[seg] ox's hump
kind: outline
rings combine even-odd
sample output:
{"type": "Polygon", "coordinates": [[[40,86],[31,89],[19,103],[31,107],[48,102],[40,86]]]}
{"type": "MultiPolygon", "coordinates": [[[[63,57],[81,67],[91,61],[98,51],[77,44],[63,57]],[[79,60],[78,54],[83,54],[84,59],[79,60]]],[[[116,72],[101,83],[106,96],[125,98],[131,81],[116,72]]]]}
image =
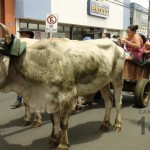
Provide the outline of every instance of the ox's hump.
{"type": "Polygon", "coordinates": [[[26,42],[26,46],[27,48],[30,47],[36,43],[40,41],[37,39],[24,38],[20,38],[21,42],[26,42]]]}
{"type": "Polygon", "coordinates": [[[115,43],[108,39],[101,39],[98,45],[98,46],[100,49],[104,49],[107,50],[110,46],[111,48],[116,46],[115,43]]]}

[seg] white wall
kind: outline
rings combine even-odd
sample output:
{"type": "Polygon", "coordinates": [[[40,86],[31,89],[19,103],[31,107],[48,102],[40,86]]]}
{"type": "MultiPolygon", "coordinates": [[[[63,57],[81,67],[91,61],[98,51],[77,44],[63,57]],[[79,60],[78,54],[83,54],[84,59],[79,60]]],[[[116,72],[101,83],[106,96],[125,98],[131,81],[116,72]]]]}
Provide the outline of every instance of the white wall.
{"type": "Polygon", "coordinates": [[[128,15],[126,17],[126,24],[130,24],[128,22],[130,21],[130,9],[128,8],[124,8],[120,5],[117,5],[111,2],[116,2],[112,0],[108,2],[108,1],[105,2],[109,4],[109,17],[107,18],[103,18],[95,16],[91,16],[87,15],[87,0],[51,0],[51,13],[54,14],[58,14],[58,22],[60,23],[71,24],[87,26],[98,27],[122,30],[122,29],[127,27],[126,25],[124,28],[124,23],[123,18],[125,12],[127,12],[128,15]]]}

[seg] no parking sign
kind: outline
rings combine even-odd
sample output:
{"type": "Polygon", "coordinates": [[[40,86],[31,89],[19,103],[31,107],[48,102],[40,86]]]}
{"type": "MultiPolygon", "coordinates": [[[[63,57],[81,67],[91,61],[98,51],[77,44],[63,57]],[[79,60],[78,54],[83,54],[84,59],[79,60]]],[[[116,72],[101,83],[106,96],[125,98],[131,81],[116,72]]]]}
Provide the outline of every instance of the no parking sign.
{"type": "Polygon", "coordinates": [[[57,32],[58,22],[58,15],[56,14],[48,14],[46,18],[46,26],[45,31],[48,32],[57,32]]]}

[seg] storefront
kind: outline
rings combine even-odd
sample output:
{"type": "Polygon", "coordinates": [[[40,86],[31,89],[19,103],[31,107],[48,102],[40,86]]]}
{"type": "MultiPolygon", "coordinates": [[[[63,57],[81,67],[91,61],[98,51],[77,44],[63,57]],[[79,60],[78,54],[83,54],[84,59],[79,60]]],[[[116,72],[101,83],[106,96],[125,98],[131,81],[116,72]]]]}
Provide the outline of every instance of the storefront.
{"type": "Polygon", "coordinates": [[[142,34],[146,36],[147,36],[148,24],[148,9],[147,9],[143,7],[138,4],[135,3],[131,3],[131,24],[138,25],[138,28],[137,33],[142,34]]]}
{"type": "MultiPolygon", "coordinates": [[[[74,25],[60,24],[59,22],[58,27],[58,32],[54,33],[53,32],[53,37],[62,38],[77,39],[81,40],[84,36],[89,35],[90,35],[91,38],[94,39],[100,38],[101,32],[102,34],[102,29],[98,28],[94,28],[81,26],[74,25]]],[[[19,19],[19,30],[23,28],[27,28],[33,31],[34,31],[36,40],[37,39],[46,38],[50,37],[49,36],[49,34],[45,32],[45,22],[43,21],[27,20],[23,19],[19,19]]]]}
{"type": "MultiPolygon", "coordinates": [[[[15,15],[17,22],[16,30],[20,30],[20,29],[25,27],[30,29],[35,32],[35,38],[48,38],[49,34],[45,32],[45,20],[47,14],[58,14],[58,33],[53,33],[53,37],[63,37],[71,39],[75,39],[82,40],[83,37],[88,34],[92,38],[96,39],[100,37],[103,32],[111,32],[113,36],[113,34],[120,34],[126,29],[129,24],[130,19],[130,8],[126,7],[123,3],[124,0],[119,0],[122,1],[122,5],[118,2],[114,0],[109,1],[107,0],[100,1],[98,0],[64,0],[62,4],[62,0],[53,1],[55,0],[44,0],[44,4],[42,0],[32,0],[28,1],[24,0],[15,0],[15,15]],[[36,6],[33,10],[33,7],[36,3],[36,6]],[[124,22],[124,17],[126,19],[124,22]],[[117,15],[117,20],[116,18],[117,15]]],[[[130,4],[130,0],[126,0],[126,3],[130,4]]]]}

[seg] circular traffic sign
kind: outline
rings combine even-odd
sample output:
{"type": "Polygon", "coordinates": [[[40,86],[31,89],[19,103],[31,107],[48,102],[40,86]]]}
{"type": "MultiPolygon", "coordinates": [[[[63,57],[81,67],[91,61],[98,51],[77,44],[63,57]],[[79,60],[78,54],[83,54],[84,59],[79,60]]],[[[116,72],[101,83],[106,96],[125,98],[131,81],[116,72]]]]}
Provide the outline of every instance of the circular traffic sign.
{"type": "Polygon", "coordinates": [[[53,15],[51,15],[47,17],[47,22],[50,24],[55,24],[57,22],[57,18],[53,15]]]}

